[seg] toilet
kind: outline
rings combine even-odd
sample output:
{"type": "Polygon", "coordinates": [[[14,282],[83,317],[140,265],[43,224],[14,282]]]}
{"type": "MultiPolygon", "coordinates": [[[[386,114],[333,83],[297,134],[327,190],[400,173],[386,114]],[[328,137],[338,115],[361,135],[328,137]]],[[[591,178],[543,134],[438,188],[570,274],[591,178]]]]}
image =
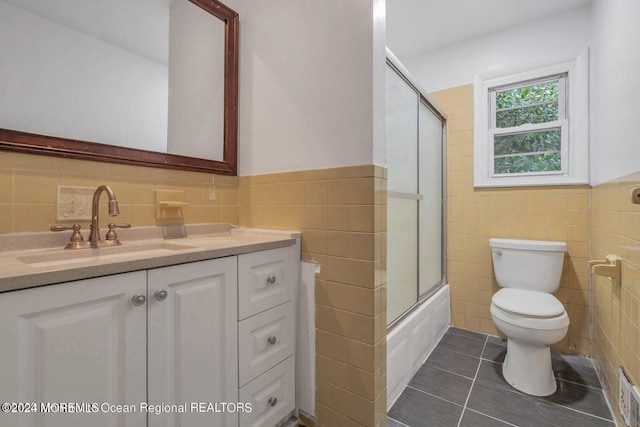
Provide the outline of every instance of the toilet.
{"type": "Polygon", "coordinates": [[[567,245],[563,242],[505,239],[492,238],[489,242],[491,247],[493,264],[497,282],[502,288],[493,295],[490,310],[494,324],[507,338],[507,353],[503,366],[503,376],[510,385],[525,393],[536,396],[548,396],[555,392],[557,386],[552,369],[550,347],[564,338],[568,330],[569,318],[561,302],[552,295],[559,287],[567,245]]]}

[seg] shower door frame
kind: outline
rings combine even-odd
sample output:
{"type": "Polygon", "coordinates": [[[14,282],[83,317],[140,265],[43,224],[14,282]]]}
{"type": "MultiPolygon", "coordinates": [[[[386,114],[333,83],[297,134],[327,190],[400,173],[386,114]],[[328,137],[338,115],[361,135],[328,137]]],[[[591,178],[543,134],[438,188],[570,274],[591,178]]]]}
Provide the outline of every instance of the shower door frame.
{"type": "MultiPolygon", "coordinates": [[[[446,195],[447,183],[447,118],[445,113],[427,93],[420,86],[411,74],[387,47],[386,49],[386,64],[418,94],[418,110],[421,103],[442,121],[441,152],[441,222],[440,226],[441,238],[441,278],[440,282],[435,284],[422,294],[420,294],[420,265],[418,261],[418,266],[416,287],[417,301],[409,307],[392,321],[387,324],[387,332],[391,331],[394,327],[400,324],[404,319],[418,308],[434,294],[447,284],[447,256],[446,252],[447,244],[447,235],[446,231],[447,219],[447,199],[446,195]]],[[[420,243],[418,238],[417,254],[419,262],[420,247],[420,243]]],[[[418,223],[417,228],[418,236],[420,232],[420,223],[418,223]]],[[[418,175],[420,172],[420,166],[418,166],[418,175]]],[[[419,144],[419,132],[417,144],[419,144]]],[[[420,195],[420,187],[417,194],[420,195]]],[[[416,202],[420,200],[418,195],[416,202]]],[[[419,217],[419,205],[418,207],[418,219],[419,217]]],[[[418,128],[420,122],[418,118],[418,128]]]]}

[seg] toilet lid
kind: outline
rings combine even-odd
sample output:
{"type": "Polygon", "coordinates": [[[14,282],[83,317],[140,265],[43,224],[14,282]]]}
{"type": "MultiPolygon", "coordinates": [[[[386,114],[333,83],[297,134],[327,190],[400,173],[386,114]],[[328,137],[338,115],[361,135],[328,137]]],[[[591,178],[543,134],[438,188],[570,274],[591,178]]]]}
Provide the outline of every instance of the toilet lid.
{"type": "Polygon", "coordinates": [[[497,307],[504,311],[519,315],[531,317],[544,318],[557,317],[564,313],[564,306],[553,295],[541,292],[517,289],[503,288],[492,296],[492,303],[497,307]]]}

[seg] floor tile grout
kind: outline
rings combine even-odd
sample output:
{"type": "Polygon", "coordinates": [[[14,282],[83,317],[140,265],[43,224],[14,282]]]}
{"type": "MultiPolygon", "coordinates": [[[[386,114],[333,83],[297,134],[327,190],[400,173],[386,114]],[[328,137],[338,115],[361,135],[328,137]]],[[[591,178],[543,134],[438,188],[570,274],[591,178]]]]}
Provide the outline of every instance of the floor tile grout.
{"type": "Polygon", "coordinates": [[[566,379],[561,379],[557,377],[553,377],[558,381],[562,381],[563,382],[572,384],[596,390],[602,391],[603,389],[600,387],[595,387],[584,384],[579,383],[574,381],[564,380],[566,379]]]}
{"type": "Polygon", "coordinates": [[[469,408],[465,408],[465,410],[469,409],[468,410],[492,419],[508,425],[510,426],[517,427],[519,427],[516,425],[508,422],[489,415],[483,413],[479,411],[469,408]]]}
{"type": "MultiPolygon", "coordinates": [[[[450,371],[446,369],[441,368],[434,366],[431,368],[441,371],[461,377],[466,379],[473,380],[471,377],[454,372],[450,371]]],[[[413,388],[415,388],[414,386],[413,388]]]]}
{"type": "MultiPolygon", "coordinates": [[[[565,379],[559,378],[554,375],[554,377],[557,381],[561,381],[567,383],[573,384],[578,386],[585,387],[595,390],[602,390],[602,387],[596,387],[581,383],[565,379]]],[[[480,359],[494,364],[501,364],[501,362],[497,362],[493,360],[482,357],[480,359]]]]}
{"type": "MultiPolygon", "coordinates": [[[[458,419],[457,427],[461,426],[465,412],[472,412],[508,425],[517,427],[517,425],[468,407],[471,395],[477,380],[489,387],[502,389],[511,393],[519,393],[525,396],[530,396],[510,387],[502,387],[489,381],[484,381],[478,377],[483,360],[496,364],[502,363],[483,357],[489,341],[497,345],[501,345],[490,340],[490,335],[484,334],[484,341],[467,335],[459,334],[449,329],[448,333],[457,337],[468,339],[484,343],[479,357],[466,353],[442,346],[442,339],[438,343],[434,349],[438,348],[477,359],[477,364],[473,378],[435,366],[431,368],[471,380],[471,384],[463,406],[457,403],[407,384],[407,387],[461,408],[463,409],[458,419]]],[[[551,401],[535,396],[531,396],[534,400],[550,404],[563,409],[569,410],[569,413],[574,413],[589,417],[592,419],[597,419],[615,426],[613,418],[609,419],[551,401]]],[[[554,376],[555,380],[592,390],[597,393],[604,393],[601,388],[595,387],[577,382],[558,378],[554,376]]],[[[387,417],[397,422],[402,426],[411,427],[406,424],[390,416],[387,417]]],[[[577,362],[573,362],[588,368],[594,368],[577,362]]],[[[565,360],[561,361],[571,367],[571,363],[565,360]]],[[[423,365],[424,367],[428,362],[428,358],[423,365]]]]}
{"type": "Polygon", "coordinates": [[[393,418],[394,417],[389,416],[387,417],[393,420],[397,423],[401,425],[402,426],[411,427],[406,424],[405,424],[398,420],[393,418]]]}
{"type": "MultiPolygon", "coordinates": [[[[611,419],[607,419],[597,415],[592,414],[573,408],[553,402],[546,400],[542,397],[529,395],[513,388],[509,386],[503,387],[485,381],[479,380],[488,386],[493,387],[498,387],[510,393],[531,397],[535,400],[546,403],[569,410],[606,421],[613,422],[613,418],[611,419]]],[[[581,386],[581,384],[575,383],[574,384],[581,386]]],[[[481,413],[486,416],[490,416],[483,413],[481,413]]],[[[602,391],[599,389],[593,389],[596,390],[602,391]]],[[[482,412],[476,411],[474,411],[480,413],[482,412]]],[[[500,420],[504,422],[506,423],[506,421],[500,420]]]]}
{"type": "MultiPolygon", "coordinates": [[[[487,340],[486,336],[485,339],[481,339],[475,338],[471,336],[460,334],[454,333],[456,332],[451,332],[452,335],[457,335],[455,336],[466,338],[473,339],[477,341],[481,341],[486,342],[486,338],[487,340]]],[[[487,335],[486,335],[487,337],[489,336],[487,335]]]]}
{"type": "MultiPolygon", "coordinates": [[[[471,395],[472,390],[478,375],[479,370],[481,365],[482,358],[480,357],[477,365],[475,374],[468,392],[467,395],[463,409],[458,422],[457,427],[460,427],[465,411],[466,411],[468,402],[471,395]]],[[[482,350],[480,354],[482,355],[484,352],[488,338],[488,336],[485,336],[485,339],[482,350]]]]}
{"type": "MultiPolygon", "coordinates": [[[[440,347],[441,349],[453,352],[460,354],[478,359],[481,359],[481,357],[470,355],[470,354],[458,351],[445,347],[440,347]]],[[[480,340],[475,340],[478,341],[480,340]]],[[[437,345],[436,348],[438,347],[437,345]]],[[[483,349],[484,351],[484,346],[483,349]]],[[[435,348],[434,349],[435,351],[435,348]]]]}
{"type": "MultiPolygon", "coordinates": [[[[611,422],[613,418],[612,419],[608,419],[573,408],[553,402],[546,400],[542,397],[536,396],[531,396],[536,400],[548,403],[559,407],[577,412],[588,416],[597,418],[606,421],[611,422]]],[[[555,381],[561,381],[573,384],[581,387],[585,387],[602,392],[602,389],[571,381],[563,380],[554,376],[555,381]]],[[[527,394],[514,389],[506,384],[506,386],[501,388],[515,394],[520,394],[525,396],[529,396],[527,394]]],[[[481,358],[481,359],[494,364],[501,364],[500,362],[496,362],[489,359],[481,358]]],[[[490,383],[480,380],[486,384],[495,387],[501,387],[490,383]]],[[[475,383],[475,379],[472,385],[472,388],[475,383]]],[[[488,416],[486,413],[482,415],[488,416]]],[[[499,420],[505,422],[507,421],[501,420],[499,420]]],[[[481,412],[475,411],[479,413],[481,412]]],[[[466,403],[465,406],[466,409],[466,403]]]]}
{"type": "Polygon", "coordinates": [[[433,397],[449,403],[453,404],[457,406],[463,407],[464,406],[457,403],[444,398],[440,396],[435,395],[426,391],[419,389],[410,385],[407,385],[406,388],[411,388],[415,390],[433,397]]]}

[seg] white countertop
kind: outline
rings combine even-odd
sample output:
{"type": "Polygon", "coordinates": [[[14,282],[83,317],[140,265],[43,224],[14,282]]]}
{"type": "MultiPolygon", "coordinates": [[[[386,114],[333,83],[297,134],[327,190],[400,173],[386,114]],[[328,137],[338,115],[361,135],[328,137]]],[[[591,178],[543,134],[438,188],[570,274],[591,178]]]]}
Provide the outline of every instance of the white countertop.
{"type": "Polygon", "coordinates": [[[0,235],[0,274],[0,292],[22,289],[108,275],[180,264],[287,246],[295,244],[299,233],[293,232],[236,228],[227,224],[203,224],[191,226],[186,225],[188,237],[176,239],[163,239],[161,227],[141,227],[137,229],[119,231],[120,246],[92,249],[63,249],[70,234],[64,233],[30,233],[7,235],[0,235]]]}

